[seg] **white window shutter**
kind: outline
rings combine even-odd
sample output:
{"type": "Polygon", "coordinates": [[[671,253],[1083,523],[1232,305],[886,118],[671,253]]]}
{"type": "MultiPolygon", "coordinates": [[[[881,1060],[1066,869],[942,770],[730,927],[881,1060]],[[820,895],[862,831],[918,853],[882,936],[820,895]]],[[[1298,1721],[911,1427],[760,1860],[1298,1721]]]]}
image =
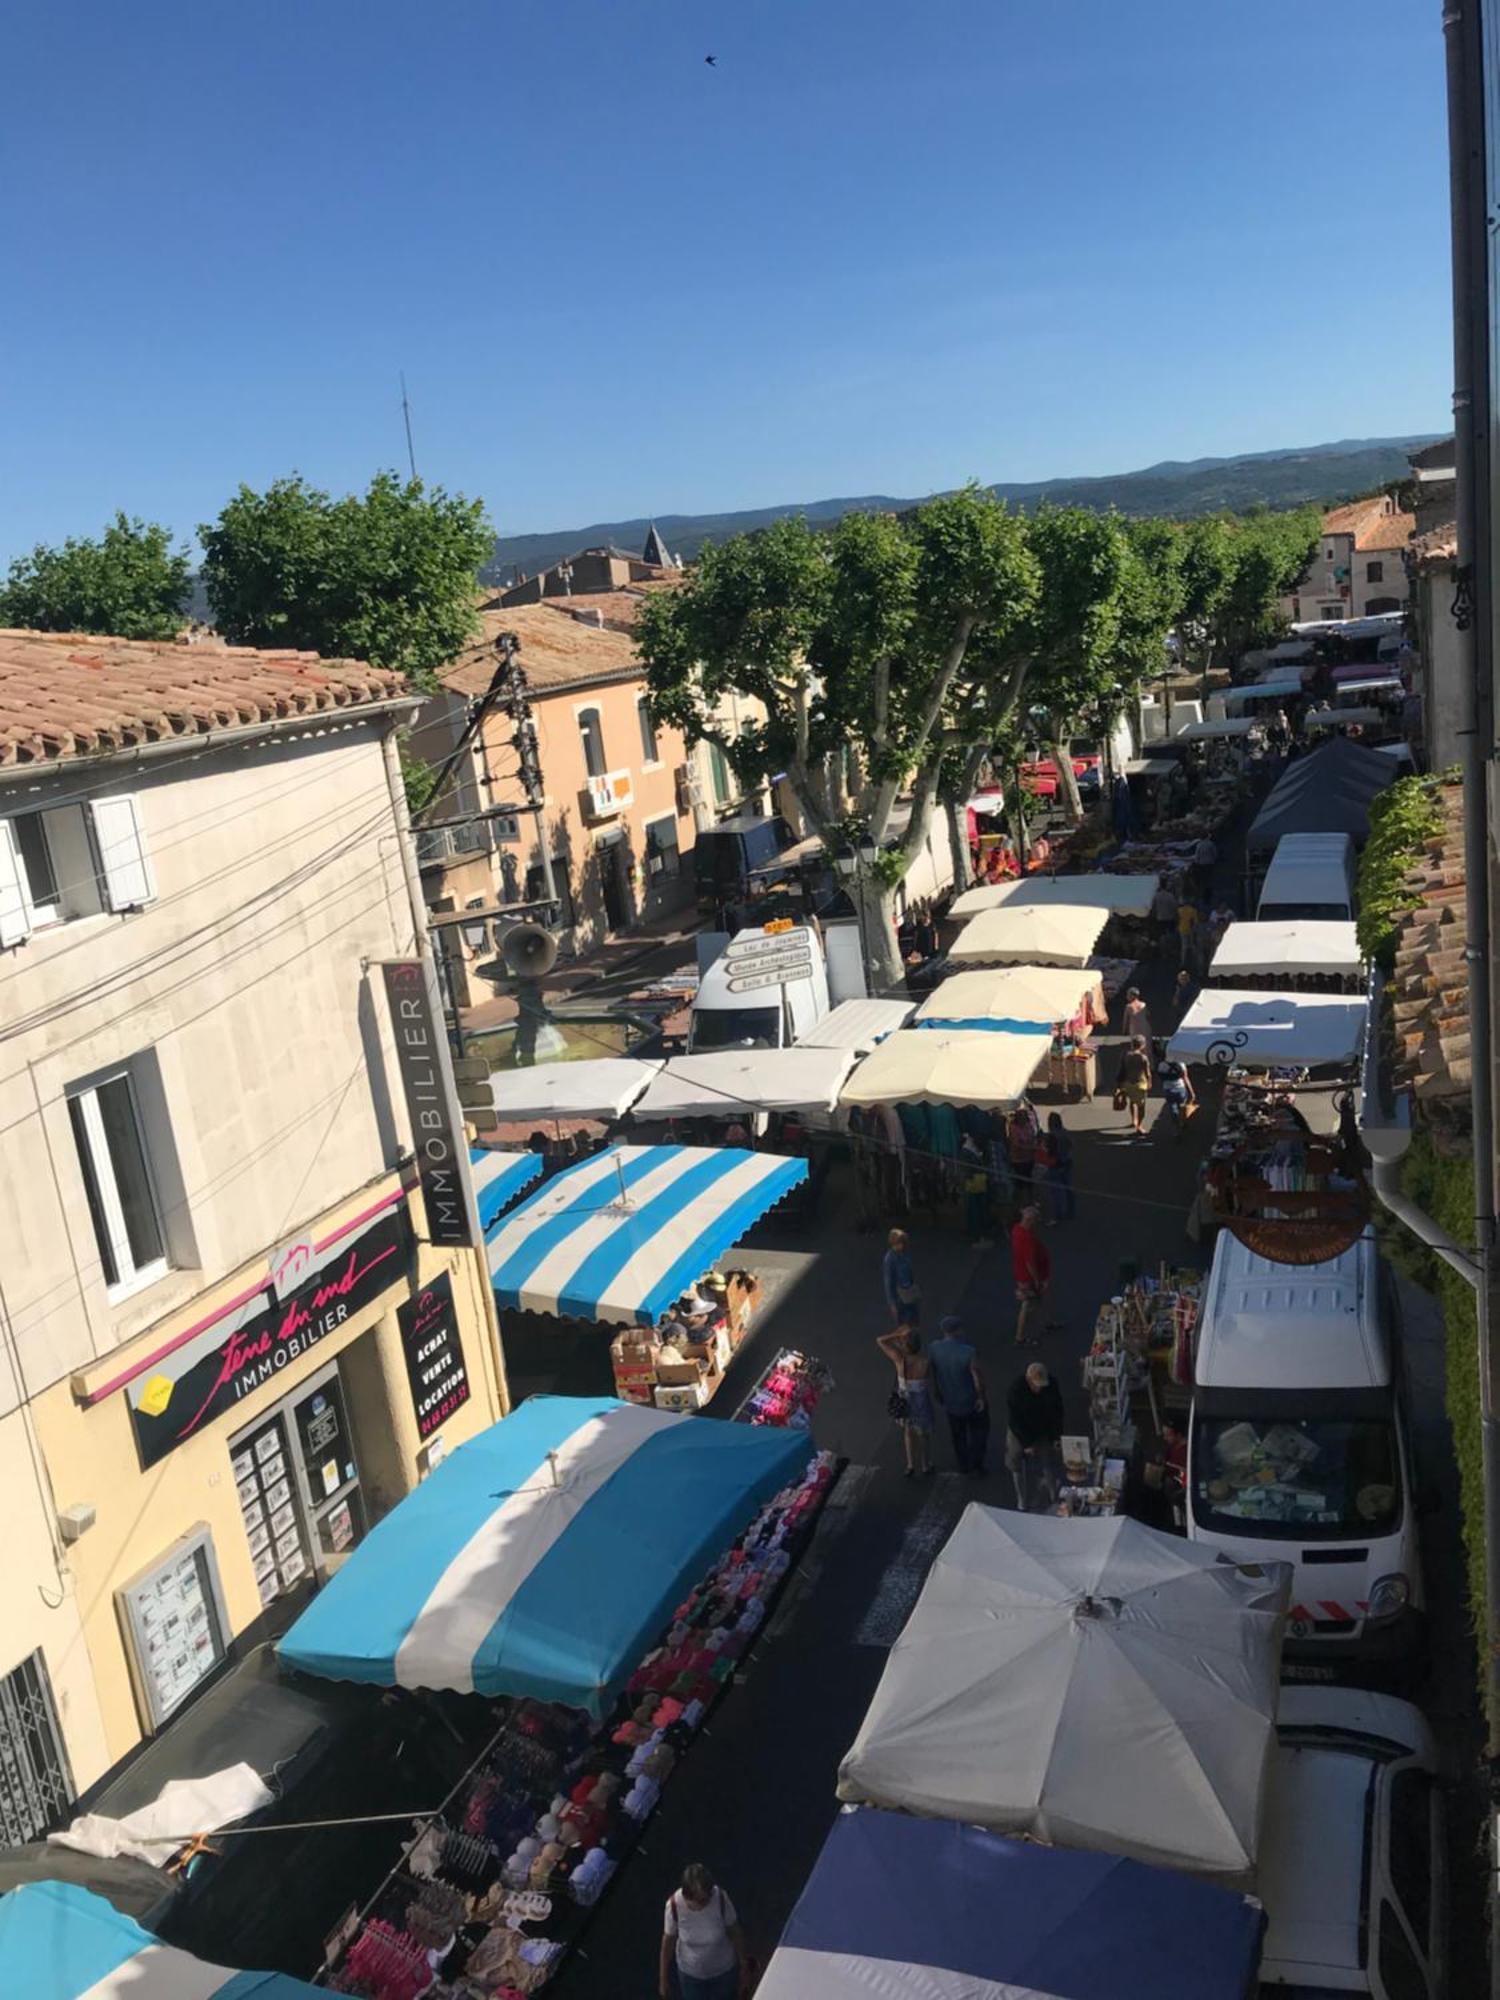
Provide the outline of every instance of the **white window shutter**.
{"type": "Polygon", "coordinates": [[[25,941],[32,931],[32,905],[27,880],[13,828],[9,820],[0,818],[0,948],[13,947],[25,941]]]}
{"type": "Polygon", "coordinates": [[[156,899],[156,886],[141,827],[136,800],[128,795],[95,798],[87,805],[100,872],[100,886],[107,909],[116,912],[137,908],[156,899]]]}

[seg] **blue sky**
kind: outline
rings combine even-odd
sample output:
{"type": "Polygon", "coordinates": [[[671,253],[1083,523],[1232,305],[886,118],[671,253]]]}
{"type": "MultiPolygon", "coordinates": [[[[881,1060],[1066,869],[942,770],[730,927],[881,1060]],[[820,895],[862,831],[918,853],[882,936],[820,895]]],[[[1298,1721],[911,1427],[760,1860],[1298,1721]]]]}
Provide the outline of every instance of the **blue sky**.
{"type": "Polygon", "coordinates": [[[1158,460],[1439,428],[1447,422],[1450,358],[1442,43],[1437,7],[1405,0],[1030,0],[423,0],[258,0],[254,6],[18,2],[7,12],[0,336],[0,555],[98,527],[118,505],[190,533],[232,493],[294,469],[339,492],[404,459],[397,373],[406,370],[423,477],[485,498],[502,533],[874,491],[908,496],[964,481],[1124,470],[1158,460]]]}

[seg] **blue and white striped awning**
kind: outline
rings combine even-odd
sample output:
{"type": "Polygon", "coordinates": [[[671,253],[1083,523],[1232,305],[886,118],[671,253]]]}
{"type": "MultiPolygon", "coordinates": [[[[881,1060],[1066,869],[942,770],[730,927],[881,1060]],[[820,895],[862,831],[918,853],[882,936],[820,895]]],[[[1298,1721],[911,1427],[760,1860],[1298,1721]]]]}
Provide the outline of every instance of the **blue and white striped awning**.
{"type": "Polygon", "coordinates": [[[1264,1914],[1251,1898],[1121,1857],[1011,1840],[962,1823],[863,1809],[837,1819],[758,1990],[759,2000],[1056,2000],[1151,2000],[1168,1991],[1203,2000],[1241,2000],[1254,1991],[1264,1914]]]}
{"type": "Polygon", "coordinates": [[[213,1965],[164,1944],[102,1898],[74,1884],[40,1880],[22,1885],[0,1897],[0,1989],[23,2000],[324,2000],[319,1990],[299,1979],[277,1972],[238,1972],[213,1965]]]}
{"type": "Polygon", "coordinates": [[[326,1678],[556,1700],[603,1716],[680,1601],[769,1497],[803,1473],[813,1449],[808,1434],[710,1421],[605,1399],[533,1397],[503,1421],[463,1444],[371,1531],[280,1642],[282,1662],[326,1678]]]}
{"type": "Polygon", "coordinates": [[[773,1206],[808,1176],[806,1161],[732,1148],[616,1146],[563,1173],[487,1233],[487,1259],[499,1306],[600,1322],[652,1325],[773,1206]]]}
{"type": "Polygon", "coordinates": [[[481,1227],[487,1231],[519,1195],[532,1186],[544,1171],[544,1159],[537,1153],[507,1151],[476,1146],[470,1152],[471,1171],[481,1227]]]}

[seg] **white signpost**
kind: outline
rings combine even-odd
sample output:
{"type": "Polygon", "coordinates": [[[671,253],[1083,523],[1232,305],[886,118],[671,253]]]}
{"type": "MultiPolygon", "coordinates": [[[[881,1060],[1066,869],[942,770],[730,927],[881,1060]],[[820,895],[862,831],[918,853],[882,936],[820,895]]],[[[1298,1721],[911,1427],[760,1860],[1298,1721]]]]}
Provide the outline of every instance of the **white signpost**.
{"type": "Polygon", "coordinates": [[[811,943],[807,930],[795,929],[778,933],[750,932],[738,934],[725,949],[724,956],[729,991],[738,994],[811,978],[813,969],[811,943]]]}

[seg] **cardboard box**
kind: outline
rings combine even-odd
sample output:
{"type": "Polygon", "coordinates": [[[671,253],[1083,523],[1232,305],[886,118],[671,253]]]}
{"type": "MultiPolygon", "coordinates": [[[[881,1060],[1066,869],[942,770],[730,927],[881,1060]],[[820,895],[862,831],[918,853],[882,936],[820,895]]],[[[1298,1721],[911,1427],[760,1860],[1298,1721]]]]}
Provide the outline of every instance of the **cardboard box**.
{"type": "Polygon", "coordinates": [[[656,1379],[661,1386],[689,1386],[697,1383],[707,1371],[706,1356],[690,1351],[682,1361],[658,1360],[656,1367],[656,1379]]]}
{"type": "Polygon", "coordinates": [[[660,1409],[679,1412],[695,1411],[706,1405],[718,1388],[722,1379],[720,1372],[703,1373],[695,1382],[686,1384],[658,1384],[654,1394],[654,1405],[660,1409]]]}

